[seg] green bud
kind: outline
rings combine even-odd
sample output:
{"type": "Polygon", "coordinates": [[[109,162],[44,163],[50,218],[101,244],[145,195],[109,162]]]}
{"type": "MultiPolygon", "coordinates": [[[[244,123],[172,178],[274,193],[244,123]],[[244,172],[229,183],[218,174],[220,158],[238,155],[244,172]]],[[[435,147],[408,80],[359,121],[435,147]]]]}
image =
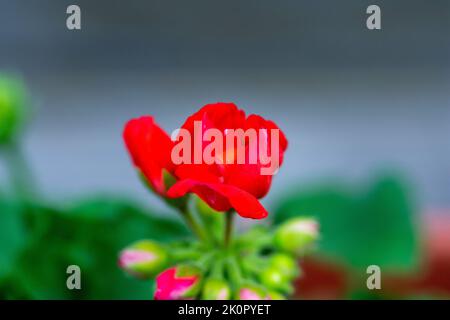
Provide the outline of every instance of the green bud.
{"type": "Polygon", "coordinates": [[[142,240],[137,242],[123,250],[120,254],[119,261],[119,266],[130,274],[139,278],[151,278],[157,274],[167,266],[169,260],[167,252],[160,244],[150,240],[142,240]]]}
{"type": "Polygon", "coordinates": [[[262,285],[270,289],[283,291],[284,292],[290,292],[291,290],[290,283],[290,279],[279,269],[271,266],[264,269],[259,275],[260,280],[262,285]]]}
{"type": "Polygon", "coordinates": [[[309,250],[317,239],[319,234],[318,231],[318,224],[316,220],[312,218],[295,218],[285,222],[276,230],[274,239],[275,241],[275,245],[280,249],[295,255],[301,255],[309,250]]]}
{"type": "Polygon", "coordinates": [[[26,94],[22,83],[16,79],[10,78],[0,75],[0,144],[10,143],[19,132],[23,123],[25,117],[26,99],[26,94]]]}
{"type": "Polygon", "coordinates": [[[231,297],[231,292],[230,287],[227,282],[221,279],[209,278],[204,284],[204,285],[202,293],[202,299],[205,300],[229,300],[231,297]]]}
{"type": "Polygon", "coordinates": [[[294,279],[299,276],[299,268],[296,260],[290,255],[282,253],[274,253],[269,259],[269,265],[270,265],[279,270],[284,274],[285,274],[287,278],[292,279],[294,279]]]}

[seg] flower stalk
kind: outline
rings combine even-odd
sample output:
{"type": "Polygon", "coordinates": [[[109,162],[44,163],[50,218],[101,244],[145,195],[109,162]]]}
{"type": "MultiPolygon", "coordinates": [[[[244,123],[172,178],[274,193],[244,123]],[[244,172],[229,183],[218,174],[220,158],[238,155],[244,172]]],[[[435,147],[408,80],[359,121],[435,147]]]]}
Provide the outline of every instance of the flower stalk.
{"type": "Polygon", "coordinates": [[[230,246],[231,239],[233,230],[233,221],[234,215],[232,211],[229,211],[225,213],[225,223],[224,242],[224,247],[227,248],[230,246]]]}
{"type": "Polygon", "coordinates": [[[193,216],[191,212],[191,210],[189,210],[188,206],[185,206],[183,210],[180,211],[181,215],[190,229],[199,240],[202,241],[206,242],[208,237],[207,236],[204,229],[202,228],[200,224],[198,224],[196,220],[193,216]]]}

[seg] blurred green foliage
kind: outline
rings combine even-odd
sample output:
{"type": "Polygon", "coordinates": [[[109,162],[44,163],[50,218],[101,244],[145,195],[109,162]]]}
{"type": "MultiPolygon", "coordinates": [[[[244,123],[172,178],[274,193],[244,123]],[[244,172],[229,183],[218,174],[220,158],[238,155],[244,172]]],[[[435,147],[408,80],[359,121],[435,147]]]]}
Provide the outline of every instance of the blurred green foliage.
{"type": "Polygon", "coordinates": [[[117,197],[88,199],[71,206],[46,206],[36,199],[35,186],[32,173],[28,170],[28,165],[20,147],[20,136],[25,118],[30,108],[27,90],[19,78],[0,74],[0,157],[5,163],[11,182],[6,191],[8,196],[0,194],[0,299],[151,299],[153,287],[151,282],[140,281],[127,276],[117,266],[118,253],[127,245],[143,238],[152,238],[162,242],[187,235],[187,229],[179,222],[163,217],[117,197]],[[81,290],[68,290],[66,283],[68,276],[66,270],[69,265],[78,265],[81,270],[81,290]]]}
{"type": "Polygon", "coordinates": [[[120,250],[130,243],[143,238],[153,238],[163,242],[167,240],[187,236],[187,231],[183,225],[168,218],[157,217],[127,201],[108,198],[81,201],[78,205],[63,209],[59,209],[32,204],[15,204],[0,200],[0,299],[139,299],[151,299],[153,287],[151,282],[137,280],[127,276],[117,267],[117,257],[120,250]],[[66,270],[69,265],[77,265],[81,268],[82,290],[68,290],[66,286],[66,270]]]}
{"type": "Polygon", "coordinates": [[[317,218],[320,224],[320,239],[317,254],[341,263],[353,268],[355,275],[366,276],[366,267],[373,264],[380,266],[383,271],[397,271],[402,272],[410,270],[417,266],[419,255],[418,241],[414,223],[414,203],[409,189],[402,179],[394,175],[381,176],[367,188],[353,189],[342,184],[330,183],[306,189],[300,189],[284,197],[276,208],[274,218],[274,223],[278,224],[287,219],[296,216],[311,216],[317,218]]]}

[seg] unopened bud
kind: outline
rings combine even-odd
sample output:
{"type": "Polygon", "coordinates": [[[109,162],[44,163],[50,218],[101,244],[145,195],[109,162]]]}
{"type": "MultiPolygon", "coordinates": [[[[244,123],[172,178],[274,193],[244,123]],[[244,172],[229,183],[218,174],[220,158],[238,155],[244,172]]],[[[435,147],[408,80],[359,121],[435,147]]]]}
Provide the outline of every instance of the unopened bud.
{"type": "Polygon", "coordinates": [[[231,297],[231,292],[230,287],[227,282],[221,279],[216,279],[212,278],[205,281],[203,288],[202,295],[202,299],[205,300],[229,300],[231,297]]]}
{"type": "Polygon", "coordinates": [[[181,265],[167,269],[159,274],[156,279],[156,290],[154,296],[155,300],[182,300],[195,298],[198,294],[201,286],[202,278],[202,272],[200,268],[190,265],[181,265]]]}
{"type": "Polygon", "coordinates": [[[291,291],[290,280],[285,273],[284,273],[279,269],[272,266],[269,266],[262,271],[259,276],[262,285],[270,289],[284,291],[282,292],[290,293],[291,291]]]}
{"type": "Polygon", "coordinates": [[[298,265],[296,259],[291,256],[292,255],[281,253],[274,253],[269,259],[269,264],[275,268],[281,271],[287,278],[292,279],[296,278],[299,274],[300,273],[298,265]]]}
{"type": "Polygon", "coordinates": [[[250,285],[245,285],[239,288],[238,292],[237,293],[237,299],[240,300],[266,300],[268,299],[268,295],[265,289],[259,286],[248,284],[250,285]]]}
{"type": "Polygon", "coordinates": [[[125,249],[120,253],[119,262],[120,267],[130,274],[139,278],[149,278],[154,276],[166,267],[168,260],[168,255],[165,249],[157,243],[149,240],[142,240],[125,249]]]}
{"type": "Polygon", "coordinates": [[[284,251],[297,255],[302,255],[312,246],[317,239],[319,234],[318,231],[318,224],[316,220],[311,218],[294,218],[283,223],[277,230],[275,234],[275,243],[278,248],[284,251]]]}

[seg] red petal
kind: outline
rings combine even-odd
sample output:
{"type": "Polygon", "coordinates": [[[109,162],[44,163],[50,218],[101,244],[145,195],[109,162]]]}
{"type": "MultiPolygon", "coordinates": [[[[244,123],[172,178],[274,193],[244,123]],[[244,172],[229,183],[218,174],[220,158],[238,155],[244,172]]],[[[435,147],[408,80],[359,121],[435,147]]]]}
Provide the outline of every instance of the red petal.
{"type": "Polygon", "coordinates": [[[203,182],[218,183],[222,181],[216,170],[211,170],[210,166],[205,164],[181,164],[176,168],[175,173],[176,177],[181,180],[186,179],[192,179],[203,182]]]}
{"type": "Polygon", "coordinates": [[[167,192],[167,196],[175,198],[180,197],[191,191],[196,194],[206,202],[214,209],[220,211],[226,211],[233,207],[239,215],[245,218],[261,219],[267,217],[268,213],[265,209],[255,197],[249,193],[243,190],[233,186],[217,183],[211,183],[203,182],[191,179],[177,181],[167,192]]]}
{"type": "Polygon", "coordinates": [[[194,121],[202,121],[202,131],[211,128],[215,128],[224,131],[225,129],[238,128],[243,128],[245,121],[245,112],[238,109],[236,105],[232,103],[227,103],[220,102],[213,104],[207,104],[198,111],[189,117],[183,125],[182,128],[189,130],[193,135],[194,121]]]}
{"type": "MultiPolygon", "coordinates": [[[[246,125],[246,129],[252,128],[257,130],[262,129],[266,129],[269,131],[273,129],[279,129],[279,141],[280,165],[282,164],[283,156],[288,146],[288,142],[283,132],[273,121],[265,119],[258,115],[252,114],[247,119],[246,125]]],[[[267,145],[270,153],[271,141],[271,135],[269,134],[267,138],[267,145]]]]}
{"type": "Polygon", "coordinates": [[[262,166],[257,164],[234,164],[230,165],[226,165],[226,169],[224,173],[225,183],[235,186],[240,189],[247,191],[258,199],[264,197],[270,189],[272,178],[274,176],[268,175],[261,175],[261,170],[262,166]]]}
{"type": "Polygon", "coordinates": [[[174,171],[174,166],[171,160],[171,152],[173,143],[167,133],[156,124],[151,116],[144,116],[129,121],[126,125],[123,134],[124,140],[131,157],[136,167],[139,168],[155,190],[162,195],[165,191],[165,187],[162,173],[164,168],[171,173],[174,171]]]}

